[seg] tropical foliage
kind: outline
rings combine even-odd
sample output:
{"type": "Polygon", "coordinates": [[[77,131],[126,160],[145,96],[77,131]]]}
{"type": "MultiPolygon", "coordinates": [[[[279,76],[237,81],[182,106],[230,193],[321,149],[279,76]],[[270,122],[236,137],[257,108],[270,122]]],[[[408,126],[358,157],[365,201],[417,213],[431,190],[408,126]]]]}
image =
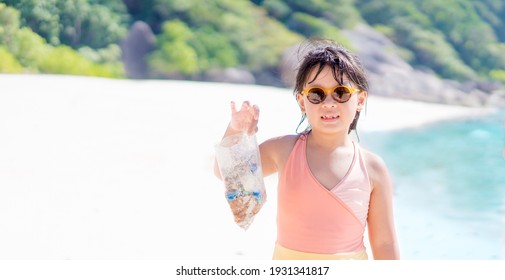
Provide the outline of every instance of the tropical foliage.
{"type": "MultiPolygon", "coordinates": [[[[59,43],[59,39],[55,39],[54,34],[45,32],[37,33],[30,27],[26,23],[27,20],[22,17],[20,11],[4,4],[0,2],[0,50],[1,65],[2,72],[8,72],[10,73],[23,72],[61,74],[70,74],[107,77],[123,77],[123,68],[119,59],[121,53],[117,45],[111,44],[103,49],[93,49],[84,45],[82,51],[73,48],[69,45],[59,43]],[[50,41],[54,43],[47,43],[50,41]]],[[[41,23],[40,26],[50,26],[51,22],[47,22],[47,25],[41,23]]],[[[50,13],[40,13],[41,17],[50,13]]],[[[45,1],[32,1],[35,3],[41,3],[45,1]]],[[[33,13],[38,13],[38,10],[34,8],[33,13]]],[[[23,4],[28,1],[20,1],[19,3],[23,4]]]]}
{"type": "Polygon", "coordinates": [[[207,71],[232,67],[245,69],[256,75],[277,75],[283,52],[307,37],[326,37],[340,42],[350,48],[354,47],[341,31],[361,23],[370,25],[387,36],[400,47],[404,58],[415,67],[429,68],[443,78],[460,80],[471,79],[505,81],[505,2],[500,0],[452,0],[448,1],[426,0],[183,0],[1,0],[0,5],[0,72],[18,72],[54,73],[103,76],[108,77],[124,77],[120,45],[135,21],[145,21],[156,35],[156,47],[145,57],[151,77],[160,78],[180,77],[190,79],[200,79],[207,71]]]}

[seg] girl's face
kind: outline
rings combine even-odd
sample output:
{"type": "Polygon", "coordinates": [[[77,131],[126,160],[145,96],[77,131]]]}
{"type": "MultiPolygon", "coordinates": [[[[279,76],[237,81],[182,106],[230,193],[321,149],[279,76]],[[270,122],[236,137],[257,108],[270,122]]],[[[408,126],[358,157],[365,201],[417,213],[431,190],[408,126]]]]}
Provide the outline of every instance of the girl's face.
{"type": "MultiPolygon", "coordinates": [[[[305,94],[297,93],[297,99],[301,109],[305,113],[310,124],[313,130],[322,132],[331,133],[341,132],[347,134],[350,126],[355,116],[356,112],[363,109],[366,99],[367,92],[357,92],[352,94],[349,100],[343,104],[336,101],[328,94],[324,100],[318,104],[314,104],[310,102],[305,94]]],[[[315,80],[314,78],[317,73],[317,68],[313,69],[307,81],[313,81],[304,83],[304,90],[311,87],[332,88],[341,85],[334,79],[331,67],[325,66],[315,80]]],[[[353,88],[357,88],[355,85],[351,84],[347,77],[343,77],[343,85],[353,88]]]]}

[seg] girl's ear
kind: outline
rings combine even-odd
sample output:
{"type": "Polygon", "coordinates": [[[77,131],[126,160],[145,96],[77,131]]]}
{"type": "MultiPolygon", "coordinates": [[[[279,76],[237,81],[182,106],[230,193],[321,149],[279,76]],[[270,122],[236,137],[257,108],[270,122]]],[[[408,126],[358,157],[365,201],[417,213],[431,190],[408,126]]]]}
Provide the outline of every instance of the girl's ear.
{"type": "Polygon", "coordinates": [[[305,105],[304,103],[305,101],[302,94],[301,93],[297,93],[296,97],[297,99],[297,101],[302,112],[303,113],[305,113],[305,105]]]}
{"type": "Polygon", "coordinates": [[[358,104],[357,111],[361,111],[365,107],[367,95],[367,93],[366,91],[362,91],[358,96],[358,104]]]}

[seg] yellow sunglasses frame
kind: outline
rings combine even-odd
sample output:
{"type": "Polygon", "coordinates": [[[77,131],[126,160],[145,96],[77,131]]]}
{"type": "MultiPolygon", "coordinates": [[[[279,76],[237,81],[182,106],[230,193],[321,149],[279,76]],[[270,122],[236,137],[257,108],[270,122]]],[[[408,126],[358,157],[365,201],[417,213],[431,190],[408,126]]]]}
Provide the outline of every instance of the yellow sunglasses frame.
{"type": "MultiPolygon", "coordinates": [[[[322,89],[325,94],[325,98],[319,103],[312,103],[315,104],[319,104],[325,100],[327,97],[329,93],[335,101],[339,103],[346,103],[352,96],[352,94],[361,92],[361,90],[351,87],[343,85],[339,85],[331,88],[325,88],[317,86],[308,88],[309,89],[302,90],[301,93],[308,97],[309,91],[313,89],[322,89]],[[343,102],[336,100],[333,97],[333,93],[338,87],[342,87],[347,89],[350,93],[350,98],[347,100],[343,102]]],[[[309,102],[311,102],[309,98],[309,102]]]]}

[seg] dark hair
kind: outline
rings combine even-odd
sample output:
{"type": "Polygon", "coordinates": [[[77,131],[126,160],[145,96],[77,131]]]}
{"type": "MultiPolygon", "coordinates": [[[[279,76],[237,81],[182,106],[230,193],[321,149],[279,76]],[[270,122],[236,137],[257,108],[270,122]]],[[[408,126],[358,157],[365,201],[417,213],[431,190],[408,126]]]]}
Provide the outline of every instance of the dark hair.
{"type": "MultiPolygon", "coordinates": [[[[314,38],[308,40],[300,45],[299,53],[304,56],[299,66],[294,87],[294,95],[299,94],[302,90],[309,76],[314,69],[318,69],[314,79],[320,74],[324,67],[329,66],[332,70],[333,77],[339,84],[343,84],[343,79],[345,75],[352,83],[362,91],[368,91],[368,83],[364,69],[358,57],[354,55],[349,51],[339,44],[327,39],[320,39],[314,38]]],[[[356,129],[360,112],[356,112],[355,117],[349,128],[348,133],[356,129]]],[[[298,127],[302,124],[306,117],[304,113],[298,127]]],[[[304,131],[311,130],[310,125],[304,131]]]]}

